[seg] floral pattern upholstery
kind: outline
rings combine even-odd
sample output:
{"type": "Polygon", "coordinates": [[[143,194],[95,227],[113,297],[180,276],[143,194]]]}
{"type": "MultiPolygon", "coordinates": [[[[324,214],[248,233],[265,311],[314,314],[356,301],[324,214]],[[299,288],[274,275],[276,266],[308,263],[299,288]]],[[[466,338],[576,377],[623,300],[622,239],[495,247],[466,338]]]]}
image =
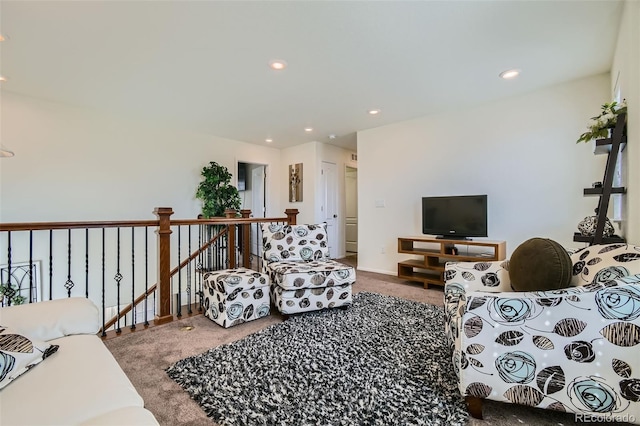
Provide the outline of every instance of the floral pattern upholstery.
{"type": "Polygon", "coordinates": [[[509,261],[481,262],[448,262],[445,269],[445,328],[452,352],[452,363],[459,379],[459,391],[465,395],[593,416],[599,419],[617,419],[640,424],[640,247],[626,244],[593,245],[570,255],[573,265],[573,287],[559,290],[531,292],[512,292],[509,280],[509,261]]]}
{"type": "Polygon", "coordinates": [[[355,268],[329,259],[329,249],[327,243],[326,223],[321,224],[295,225],[262,224],[264,271],[268,274],[271,281],[271,296],[274,304],[282,314],[294,314],[309,311],[350,305],[352,301],[352,286],[355,281],[355,268]]]}
{"type": "Polygon", "coordinates": [[[269,278],[267,274],[244,268],[218,270],[205,274],[203,286],[203,304],[204,316],[226,328],[266,316],[270,314],[269,283],[269,278]]]}

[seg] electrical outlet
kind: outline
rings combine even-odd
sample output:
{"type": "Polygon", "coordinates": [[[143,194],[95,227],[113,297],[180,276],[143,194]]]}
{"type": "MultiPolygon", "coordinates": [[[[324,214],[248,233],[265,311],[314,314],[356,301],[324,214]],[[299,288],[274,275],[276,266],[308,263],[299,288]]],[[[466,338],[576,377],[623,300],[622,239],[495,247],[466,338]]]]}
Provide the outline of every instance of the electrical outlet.
{"type": "Polygon", "coordinates": [[[380,252],[381,254],[385,254],[385,248],[386,247],[382,246],[380,252]]]}

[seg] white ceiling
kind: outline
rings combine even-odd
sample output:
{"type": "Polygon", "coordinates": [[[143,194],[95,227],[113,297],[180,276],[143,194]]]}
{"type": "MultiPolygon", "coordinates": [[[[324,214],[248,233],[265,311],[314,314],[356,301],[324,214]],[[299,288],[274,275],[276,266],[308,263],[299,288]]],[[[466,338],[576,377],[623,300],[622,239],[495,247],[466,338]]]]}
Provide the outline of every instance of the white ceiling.
{"type": "Polygon", "coordinates": [[[610,70],[623,4],[619,1],[294,1],[284,2],[262,1],[1,1],[1,33],[11,38],[1,44],[1,73],[9,79],[2,84],[2,90],[169,125],[178,128],[263,145],[268,137],[275,139],[271,145],[280,148],[316,140],[356,149],[355,132],[403,120],[466,107],[610,70]],[[498,78],[499,72],[511,68],[523,69],[520,78],[510,81],[498,78]],[[271,59],[284,59],[289,66],[279,73],[267,67],[271,59]],[[366,114],[370,108],[382,109],[378,117],[366,114]],[[304,132],[306,125],[315,128],[309,135],[304,132]]]}

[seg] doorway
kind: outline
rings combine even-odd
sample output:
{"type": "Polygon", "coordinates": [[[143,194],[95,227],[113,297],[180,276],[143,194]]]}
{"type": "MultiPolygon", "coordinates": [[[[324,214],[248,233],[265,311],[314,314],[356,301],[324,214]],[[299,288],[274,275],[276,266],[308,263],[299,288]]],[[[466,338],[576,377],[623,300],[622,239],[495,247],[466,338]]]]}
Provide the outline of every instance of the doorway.
{"type": "MultiPolygon", "coordinates": [[[[266,217],[266,187],[267,165],[262,164],[238,162],[238,186],[241,202],[241,209],[251,209],[251,217],[258,218],[262,218],[266,217]],[[243,177],[243,182],[239,179],[243,177]]],[[[257,224],[252,224],[250,228],[251,253],[253,256],[260,257],[262,248],[259,232],[257,224]]]]}
{"type": "Polygon", "coordinates": [[[338,234],[336,225],[337,221],[337,166],[333,163],[323,161],[321,172],[322,203],[321,208],[322,216],[322,220],[327,223],[327,236],[329,248],[329,253],[331,258],[337,258],[338,252],[337,236],[338,234]]]}
{"type": "Polygon", "coordinates": [[[345,240],[346,256],[353,256],[357,255],[358,249],[358,210],[357,177],[357,168],[349,166],[346,166],[345,173],[345,197],[346,201],[345,206],[346,215],[345,220],[345,240]]]}

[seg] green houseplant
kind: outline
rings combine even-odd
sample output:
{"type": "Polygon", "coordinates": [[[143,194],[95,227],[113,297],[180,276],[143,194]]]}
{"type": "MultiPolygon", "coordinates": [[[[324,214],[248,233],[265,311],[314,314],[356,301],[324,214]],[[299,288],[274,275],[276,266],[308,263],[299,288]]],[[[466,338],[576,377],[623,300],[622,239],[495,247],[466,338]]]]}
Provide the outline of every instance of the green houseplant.
{"type": "Polygon", "coordinates": [[[226,167],[222,166],[215,162],[210,162],[208,166],[203,167],[201,174],[203,180],[199,183],[196,194],[196,198],[203,200],[202,214],[207,218],[225,216],[225,209],[232,209],[238,210],[241,205],[238,189],[230,183],[232,175],[226,167]]]}
{"type": "Polygon", "coordinates": [[[610,103],[606,103],[601,107],[602,111],[598,116],[592,117],[587,126],[588,131],[582,134],[576,142],[587,142],[593,139],[607,138],[609,135],[609,129],[614,128],[619,114],[626,113],[627,109],[626,101],[624,100],[619,104],[615,101],[610,103]]]}

